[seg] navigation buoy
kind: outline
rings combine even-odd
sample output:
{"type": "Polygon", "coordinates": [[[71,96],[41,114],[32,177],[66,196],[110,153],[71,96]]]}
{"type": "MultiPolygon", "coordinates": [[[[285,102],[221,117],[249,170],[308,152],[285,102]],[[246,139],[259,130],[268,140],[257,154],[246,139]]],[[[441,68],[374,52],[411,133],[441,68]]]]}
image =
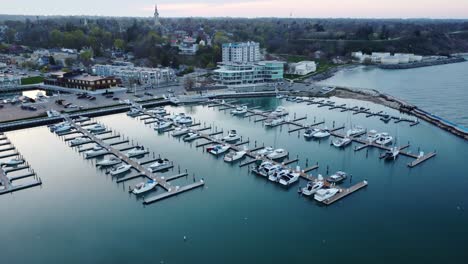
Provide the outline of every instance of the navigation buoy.
{"type": "Polygon", "coordinates": [[[183,237],[184,241],[188,240],[187,239],[186,236],[183,237]]]}

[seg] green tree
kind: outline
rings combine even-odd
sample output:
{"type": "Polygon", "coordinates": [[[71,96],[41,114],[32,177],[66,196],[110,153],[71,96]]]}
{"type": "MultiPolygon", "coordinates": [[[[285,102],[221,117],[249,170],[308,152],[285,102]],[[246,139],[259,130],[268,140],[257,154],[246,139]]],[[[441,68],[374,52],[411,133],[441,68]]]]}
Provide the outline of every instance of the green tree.
{"type": "Polygon", "coordinates": [[[114,42],[114,47],[119,50],[124,50],[126,45],[124,40],[122,39],[115,39],[114,42]]]}

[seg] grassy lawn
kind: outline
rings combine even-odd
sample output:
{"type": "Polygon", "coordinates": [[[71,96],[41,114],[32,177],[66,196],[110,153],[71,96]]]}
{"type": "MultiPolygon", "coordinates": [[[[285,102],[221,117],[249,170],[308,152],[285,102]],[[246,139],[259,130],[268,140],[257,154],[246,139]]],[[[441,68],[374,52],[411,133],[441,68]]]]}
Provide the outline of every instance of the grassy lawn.
{"type": "Polygon", "coordinates": [[[36,76],[34,77],[22,78],[21,81],[21,85],[26,85],[42,83],[44,79],[44,77],[40,76],[36,76]]]}

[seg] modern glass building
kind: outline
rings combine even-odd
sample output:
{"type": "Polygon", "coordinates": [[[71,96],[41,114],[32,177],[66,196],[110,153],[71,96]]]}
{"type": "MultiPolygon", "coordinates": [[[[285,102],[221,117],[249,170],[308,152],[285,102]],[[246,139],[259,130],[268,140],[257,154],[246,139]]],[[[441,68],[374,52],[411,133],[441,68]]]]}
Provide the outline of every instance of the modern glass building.
{"type": "Polygon", "coordinates": [[[218,69],[214,71],[214,78],[218,83],[220,85],[231,87],[245,87],[277,83],[283,81],[284,67],[285,62],[279,61],[261,61],[253,63],[220,63],[218,69]]]}

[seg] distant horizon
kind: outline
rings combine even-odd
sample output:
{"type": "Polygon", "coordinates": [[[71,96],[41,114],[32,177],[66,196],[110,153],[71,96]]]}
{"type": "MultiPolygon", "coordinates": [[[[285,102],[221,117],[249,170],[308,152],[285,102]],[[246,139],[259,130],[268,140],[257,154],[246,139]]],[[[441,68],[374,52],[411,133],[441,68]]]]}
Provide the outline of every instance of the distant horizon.
{"type": "Polygon", "coordinates": [[[39,2],[28,0],[0,0],[2,11],[5,15],[22,16],[80,16],[103,17],[132,17],[139,18],[152,17],[154,10],[154,4],[158,5],[159,13],[162,18],[185,18],[189,17],[202,18],[280,18],[329,19],[444,19],[464,20],[468,18],[468,0],[448,0],[444,1],[436,0],[415,1],[397,0],[390,1],[384,0],[329,0],[326,4],[319,0],[239,0],[235,2],[226,2],[222,0],[132,0],[103,0],[99,1],[83,0],[79,2],[57,2],[53,0],[43,0],[39,2]]]}

